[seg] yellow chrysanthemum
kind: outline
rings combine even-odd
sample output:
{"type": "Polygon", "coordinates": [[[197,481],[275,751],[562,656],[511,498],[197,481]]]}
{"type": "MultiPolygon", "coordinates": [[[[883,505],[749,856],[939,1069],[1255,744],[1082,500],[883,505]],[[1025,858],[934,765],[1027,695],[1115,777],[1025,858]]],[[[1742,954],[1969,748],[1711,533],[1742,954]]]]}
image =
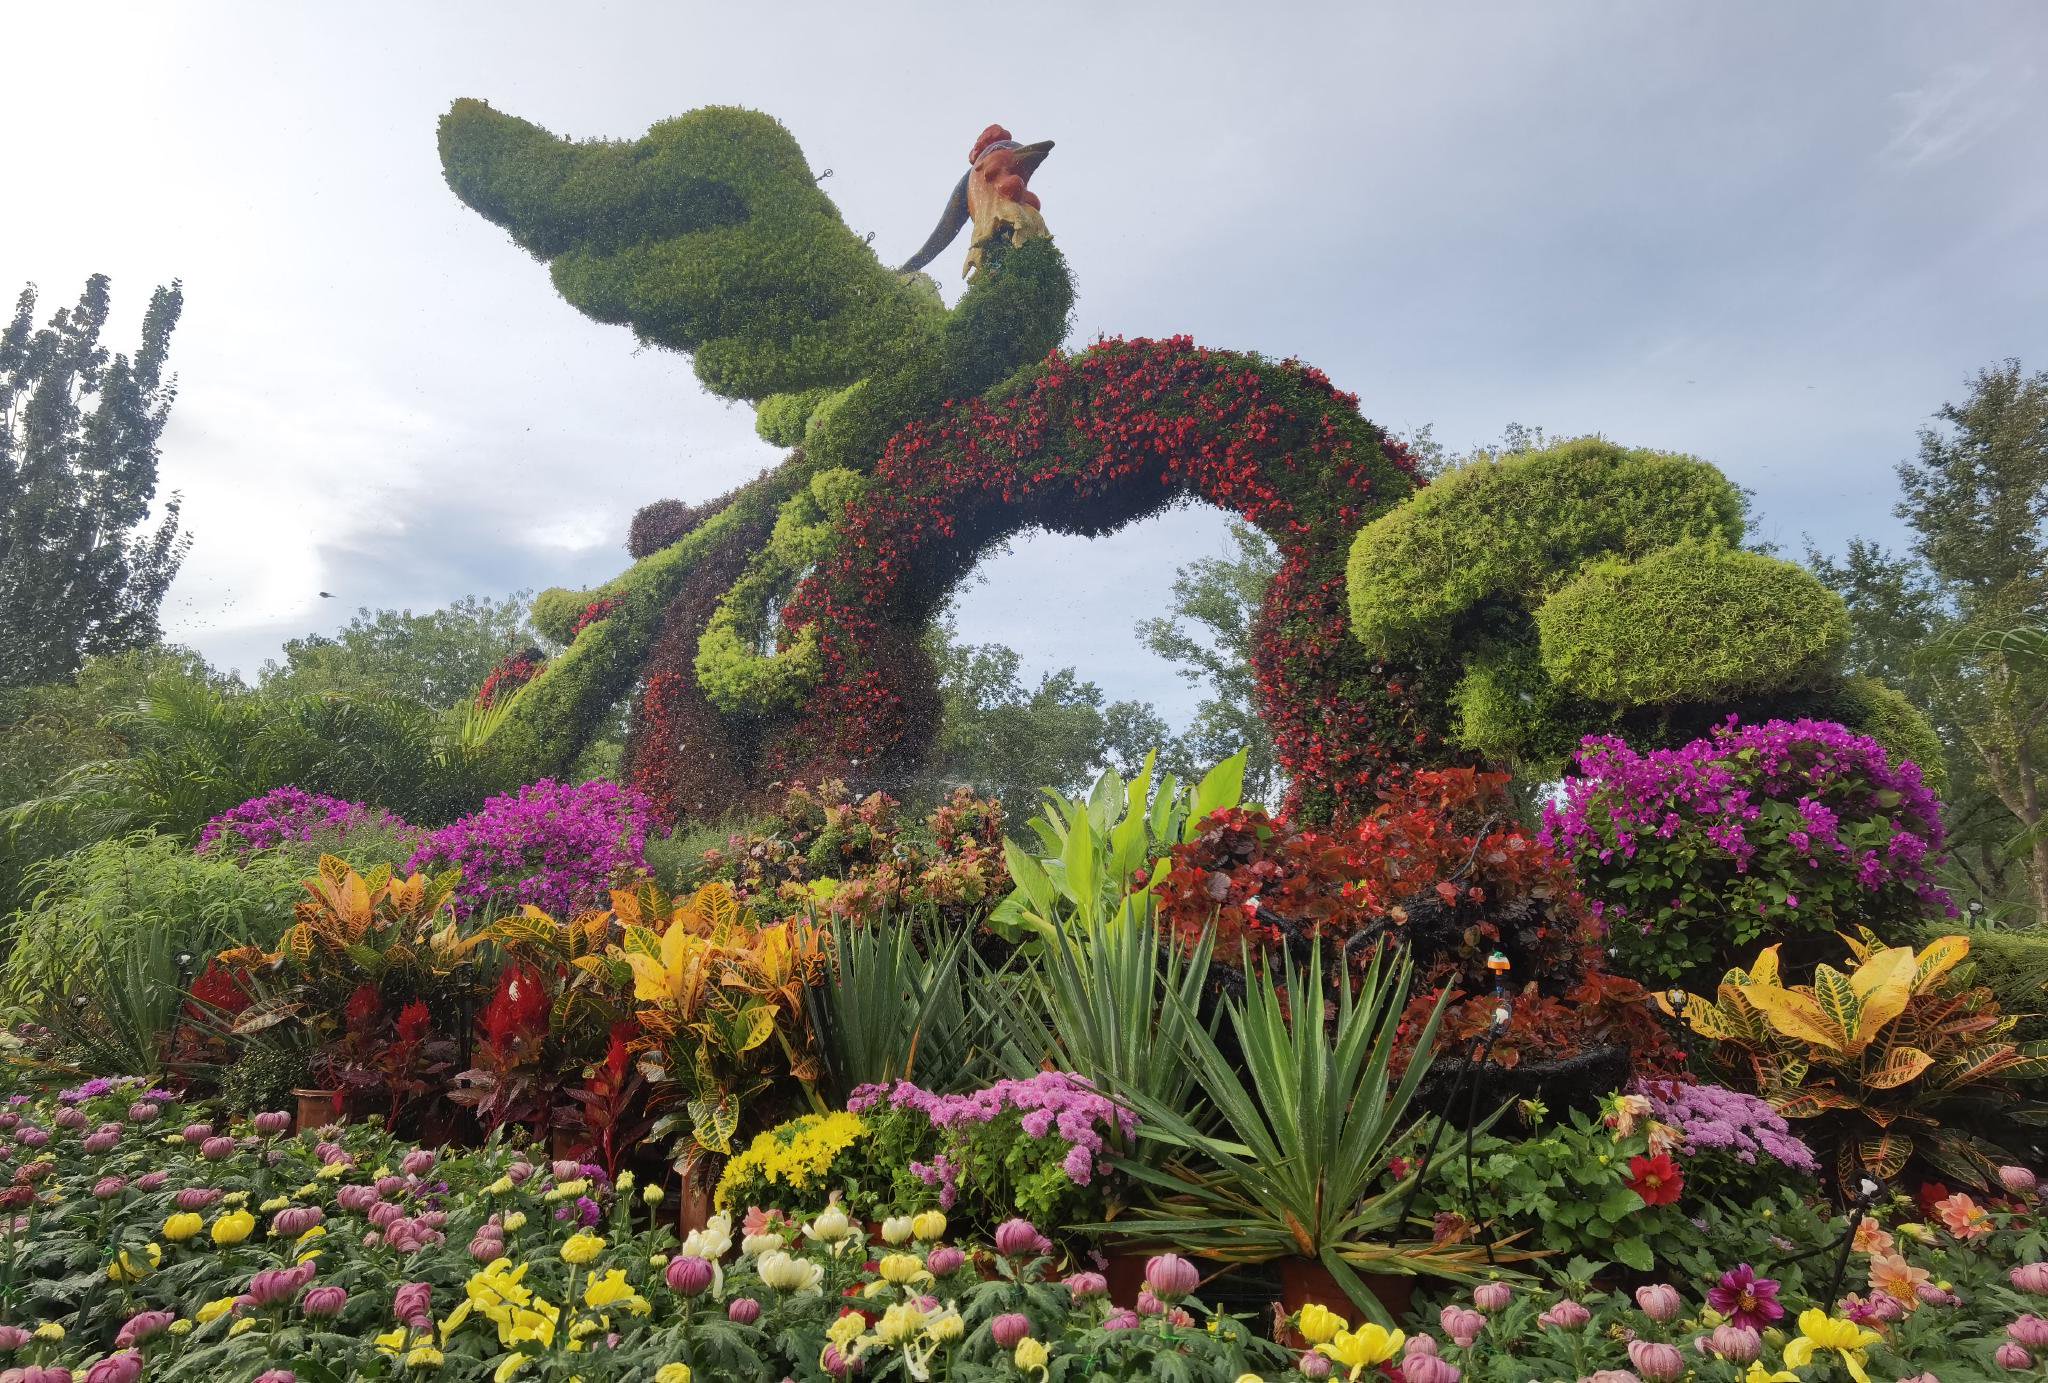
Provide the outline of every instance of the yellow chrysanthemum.
{"type": "Polygon", "coordinates": [[[210,1230],[212,1241],[223,1247],[238,1245],[247,1240],[253,1232],[257,1223],[254,1215],[245,1209],[237,1209],[217,1217],[210,1230]]]}
{"type": "Polygon", "coordinates": [[[1340,1330],[1327,1342],[1317,1346],[1317,1351],[1349,1370],[1352,1378],[1362,1377],[1364,1371],[1389,1361],[1399,1354],[1405,1342],[1405,1332],[1398,1330],[1390,1331],[1375,1323],[1368,1322],[1355,1331],[1340,1330]]]}
{"type": "Polygon", "coordinates": [[[571,1265],[582,1266],[594,1261],[604,1250],[606,1241],[600,1236],[586,1232],[579,1232],[564,1242],[559,1251],[562,1259],[571,1265]]]}
{"type": "Polygon", "coordinates": [[[125,1249],[119,1252],[114,1262],[108,1265],[107,1277],[114,1282],[131,1283],[140,1281],[162,1264],[162,1250],[158,1244],[152,1242],[145,1245],[143,1251],[138,1254],[125,1249]]]}
{"type": "Polygon", "coordinates": [[[1857,1383],[1868,1383],[1868,1376],[1863,1367],[1867,1348],[1881,1338],[1877,1333],[1866,1329],[1849,1320],[1833,1317],[1817,1306],[1804,1311],[1798,1319],[1800,1334],[1784,1347],[1784,1362],[1788,1368],[1797,1369],[1810,1365],[1816,1351],[1829,1351],[1840,1355],[1845,1368],[1857,1383]]]}
{"type": "Polygon", "coordinates": [[[196,1212],[179,1212],[171,1215],[164,1221],[161,1231],[163,1238],[175,1243],[182,1243],[196,1236],[204,1227],[204,1218],[196,1212]]]}
{"type": "Polygon", "coordinates": [[[1310,1345],[1320,1345],[1328,1342],[1347,1326],[1345,1318],[1319,1303],[1310,1303],[1302,1308],[1297,1319],[1297,1330],[1310,1345]]]}

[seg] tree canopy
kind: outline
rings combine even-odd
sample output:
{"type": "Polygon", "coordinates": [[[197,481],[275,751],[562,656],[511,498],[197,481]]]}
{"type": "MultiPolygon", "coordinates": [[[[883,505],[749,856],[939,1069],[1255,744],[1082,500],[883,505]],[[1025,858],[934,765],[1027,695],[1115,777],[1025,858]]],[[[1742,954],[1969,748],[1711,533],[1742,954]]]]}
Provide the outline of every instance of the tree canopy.
{"type": "Polygon", "coordinates": [[[24,289],[0,338],[0,686],[50,683],[71,676],[88,656],[141,647],[157,640],[160,603],[189,546],[179,530],[179,498],[173,493],[154,528],[146,526],[158,482],[158,445],[177,389],[165,370],[170,339],[183,305],[178,283],[156,289],[143,319],[141,344],[135,355],[111,354],[101,339],[111,307],[109,279],[94,274],[75,305],[59,309],[40,330],[33,324],[39,296],[33,284],[24,289]]]}
{"type": "Polygon", "coordinates": [[[1945,404],[1919,436],[1918,453],[1897,466],[1903,494],[1894,511],[1914,536],[1909,552],[1898,554],[1869,539],[1854,539],[1839,560],[1810,550],[1809,564],[1848,602],[1852,623],[1847,659],[1852,670],[1895,684],[1929,713],[1945,745],[1952,782],[1950,822],[1958,860],[1974,891],[1999,906],[2023,907],[2048,920],[2048,826],[2044,826],[2044,774],[2048,774],[2048,562],[2048,372],[2025,373],[2015,358],[1978,371],[1963,402],[1945,404]]]}

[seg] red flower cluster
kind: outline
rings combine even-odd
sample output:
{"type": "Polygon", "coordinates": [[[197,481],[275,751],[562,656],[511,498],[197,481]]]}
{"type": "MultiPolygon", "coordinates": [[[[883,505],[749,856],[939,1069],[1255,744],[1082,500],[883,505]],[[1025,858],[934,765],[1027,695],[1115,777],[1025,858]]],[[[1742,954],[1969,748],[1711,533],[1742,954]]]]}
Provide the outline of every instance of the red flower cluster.
{"type": "Polygon", "coordinates": [[[482,1014],[480,1024],[486,1045],[502,1059],[509,1059],[522,1052],[536,1051],[547,1033],[552,1000],[545,978],[531,965],[521,962],[506,966],[493,998],[482,1014]]]}
{"type": "Polygon", "coordinates": [[[499,695],[513,692],[533,679],[541,669],[543,661],[533,652],[521,652],[512,655],[502,661],[489,673],[478,691],[476,699],[478,705],[485,708],[492,706],[499,695]]]}
{"type": "Polygon", "coordinates": [[[1186,338],[1103,342],[1073,357],[1056,356],[1002,395],[951,403],[940,416],[910,424],[888,442],[867,499],[849,510],[836,531],[834,548],[782,609],[785,631],[817,626],[824,678],[796,723],[776,736],[762,765],[767,776],[799,781],[907,769],[925,754],[937,722],[930,663],[916,635],[932,608],[990,545],[1028,527],[1102,534],[1182,498],[1199,497],[1260,527],[1279,543],[1284,561],[1253,631],[1261,700],[1296,795],[1289,806],[1310,820],[1361,814],[1426,737],[1406,686],[1413,679],[1371,662],[1348,635],[1344,566],[1351,538],[1362,524],[1417,484],[1412,457],[1359,416],[1355,401],[1313,368],[1200,349],[1186,338]]]}
{"type": "Polygon", "coordinates": [[[572,640],[586,628],[607,618],[621,603],[618,597],[604,596],[590,601],[579,614],[572,628],[571,635],[572,640]]]}

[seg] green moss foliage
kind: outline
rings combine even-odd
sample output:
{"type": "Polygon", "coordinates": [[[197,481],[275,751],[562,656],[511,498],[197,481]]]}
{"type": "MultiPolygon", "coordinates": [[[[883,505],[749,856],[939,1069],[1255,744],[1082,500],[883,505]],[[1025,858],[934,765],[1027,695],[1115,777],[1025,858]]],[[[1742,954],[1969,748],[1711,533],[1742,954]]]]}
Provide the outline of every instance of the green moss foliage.
{"type": "Polygon", "coordinates": [[[1588,438],[1459,469],[1439,478],[1405,504],[1365,526],[1353,544],[1348,570],[1350,606],[1357,636],[1378,657],[1405,657],[1465,642],[1494,606],[1531,610],[1590,559],[1612,554],[1633,560],[1685,539],[1719,538],[1733,546],[1743,535],[1740,493],[1713,466],[1689,456],[1621,447],[1604,439],[1588,438]]]}
{"type": "Polygon", "coordinates": [[[787,130],[765,113],[711,106],[659,123],[637,141],[569,141],[475,100],[461,100],[441,120],[439,143],[444,172],[455,194],[549,266],[557,289],[575,306],[600,321],[629,325],[644,341],[694,353],[697,374],[713,392],[743,400],[850,383],[939,327],[943,310],[884,266],[845,225],[787,130]]]}
{"type": "Polygon", "coordinates": [[[777,446],[802,445],[824,465],[870,468],[891,432],[953,398],[975,395],[1058,346],[1067,329],[1073,290],[1063,259],[1049,240],[995,253],[957,308],[949,312],[929,278],[892,272],[846,226],[785,127],[763,113],[710,107],[662,122],[637,141],[570,141],[474,100],[462,100],[440,122],[440,152],[447,181],[460,198],[548,265],[564,298],[596,320],[629,325],[643,341],[693,353],[697,374],[711,391],[760,404],[757,430],[777,446]]]}
{"type": "Polygon", "coordinates": [[[715,705],[731,713],[793,707],[816,683],[821,671],[817,630],[807,625],[783,648],[773,648],[770,603],[785,597],[801,574],[826,552],[833,527],[866,492],[866,478],[848,468],[821,470],[781,507],[768,542],[721,601],[700,638],[694,667],[700,686],[715,705]]]}
{"type": "Polygon", "coordinates": [[[1682,743],[1727,716],[1822,715],[1868,729],[1868,711],[1908,725],[1913,718],[1876,693],[1848,705],[1838,669],[1848,633],[1845,607],[1816,578],[1793,564],[1738,548],[1744,529],[1741,493],[1712,466],[1698,459],[1586,438],[1453,470],[1361,530],[1350,551],[1347,590],[1356,634],[1375,657],[1413,662],[1446,691],[1449,712],[1441,732],[1462,748],[1539,773],[1561,769],[1584,734],[1616,733],[1633,743],[1682,743]]]}
{"type": "MultiPolygon", "coordinates": [[[[521,781],[567,774],[614,706],[632,690],[665,623],[671,602],[691,574],[705,564],[752,551],[762,543],[783,503],[808,485],[816,467],[801,453],[740,490],[713,515],[672,544],[637,562],[618,578],[585,592],[546,592],[547,622],[552,627],[567,609],[570,623],[592,599],[611,596],[620,602],[607,617],[588,626],[507,703],[490,741],[504,761],[518,765],[521,781]]],[[[536,628],[543,627],[537,607],[536,628]]]]}
{"type": "Polygon", "coordinates": [[[1529,642],[1497,643],[1467,662],[1464,675],[1451,692],[1452,740],[1494,762],[1562,766],[1576,749],[1583,734],[1613,728],[1613,713],[1569,693],[1545,673],[1536,647],[1529,642]]]}
{"type": "Polygon", "coordinates": [[[529,619],[535,631],[554,643],[565,644],[570,641],[575,623],[594,596],[594,592],[556,587],[540,592],[532,602],[529,619]]]}
{"type": "Polygon", "coordinates": [[[1617,707],[1726,700],[1819,684],[1836,674],[1848,637],[1850,624],[1844,602],[1810,573],[1789,562],[1710,541],[1686,540],[1634,561],[1614,557],[1590,563],[1535,610],[1543,670],[1565,691],[1617,707]]]}

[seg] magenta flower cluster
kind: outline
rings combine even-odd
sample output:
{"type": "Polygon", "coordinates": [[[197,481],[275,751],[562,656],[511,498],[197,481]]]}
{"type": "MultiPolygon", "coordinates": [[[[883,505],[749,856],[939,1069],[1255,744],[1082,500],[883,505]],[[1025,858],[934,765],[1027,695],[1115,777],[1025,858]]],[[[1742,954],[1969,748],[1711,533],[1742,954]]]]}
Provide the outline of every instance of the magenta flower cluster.
{"type": "Polygon", "coordinates": [[[1826,930],[1955,910],[1934,877],[1945,841],[1939,802],[1911,760],[1893,761],[1879,742],[1830,721],[1802,720],[1740,724],[1732,718],[1710,735],[1678,748],[1639,752],[1616,737],[1587,737],[1558,800],[1545,806],[1542,840],[1567,854],[1627,970],[1677,975],[1689,966],[1726,963],[1725,944],[1745,944],[1777,929],[1826,930]]]}
{"type": "Polygon", "coordinates": [[[286,786],[251,799],[209,820],[202,829],[196,848],[199,853],[208,853],[218,845],[231,849],[240,858],[290,842],[304,843],[318,837],[341,838],[365,828],[407,833],[413,830],[405,821],[379,808],[286,786]]]}
{"type": "MultiPolygon", "coordinates": [[[[1809,1175],[1817,1175],[1821,1167],[1812,1149],[1792,1131],[1784,1118],[1764,1099],[1717,1085],[1668,1080],[1642,1081],[1637,1090],[1650,1101],[1653,1118],[1678,1130],[1682,1151],[1690,1157],[1724,1153],[1746,1168],[1780,1166],[1809,1175]]],[[[1693,1163],[1688,1162],[1689,1171],[1698,1171],[1693,1163]]]]}
{"type": "Polygon", "coordinates": [[[1091,1183],[1109,1132],[1120,1127],[1127,1138],[1135,1133],[1137,1119],[1129,1110],[1121,1109],[1081,1077],[1063,1072],[1041,1072],[1026,1080],[1007,1079],[968,1094],[938,1095],[907,1081],[857,1087],[847,1105],[853,1113],[863,1113],[878,1106],[922,1112],[936,1129],[956,1129],[965,1124],[989,1124],[1009,1113],[1017,1113],[1023,1134],[1034,1139],[1056,1137],[1067,1145],[1061,1168],[1077,1186],[1091,1183]]]}
{"type": "Polygon", "coordinates": [[[529,903],[560,917],[604,903],[608,889],[626,885],[646,872],[645,850],[650,803],[638,790],[599,780],[571,786],[544,779],[510,794],[491,798],[476,812],[432,833],[407,864],[412,870],[435,872],[458,868],[462,876],[455,895],[458,911],[467,916],[491,906],[509,910],[529,903]]]}

